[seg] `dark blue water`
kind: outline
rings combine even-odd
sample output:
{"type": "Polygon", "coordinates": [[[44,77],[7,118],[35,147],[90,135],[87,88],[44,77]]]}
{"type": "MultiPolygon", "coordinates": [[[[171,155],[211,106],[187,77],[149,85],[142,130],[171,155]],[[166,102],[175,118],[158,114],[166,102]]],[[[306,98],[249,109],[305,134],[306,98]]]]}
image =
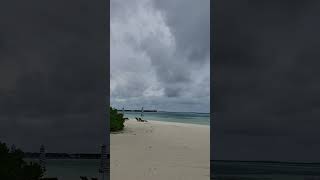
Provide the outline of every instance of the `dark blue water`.
{"type": "MultiPolygon", "coordinates": [[[[47,170],[44,177],[51,177],[49,178],[55,177],[59,179],[57,180],[80,180],[80,176],[87,176],[89,179],[93,177],[97,178],[100,180],[101,179],[101,175],[99,171],[100,160],[96,159],[47,159],[46,164],[46,168],[47,170]]],[[[38,162],[38,160],[36,159],[26,159],[27,161],[31,161],[38,162]]],[[[106,175],[109,176],[109,173],[106,175]]]]}
{"type": "MultiPolygon", "coordinates": [[[[148,120],[152,120],[170,122],[187,123],[192,124],[209,125],[210,123],[210,114],[208,113],[185,112],[168,112],[160,111],[158,112],[144,112],[144,114],[143,119],[148,120]]],[[[141,117],[141,113],[139,112],[125,112],[125,117],[130,118],[128,119],[133,119],[136,117],[141,117]]]]}
{"type": "Polygon", "coordinates": [[[297,163],[275,162],[256,162],[234,161],[211,161],[211,173],[212,175],[211,179],[224,180],[246,180],[244,179],[251,180],[289,180],[320,180],[320,163],[297,163]]]}

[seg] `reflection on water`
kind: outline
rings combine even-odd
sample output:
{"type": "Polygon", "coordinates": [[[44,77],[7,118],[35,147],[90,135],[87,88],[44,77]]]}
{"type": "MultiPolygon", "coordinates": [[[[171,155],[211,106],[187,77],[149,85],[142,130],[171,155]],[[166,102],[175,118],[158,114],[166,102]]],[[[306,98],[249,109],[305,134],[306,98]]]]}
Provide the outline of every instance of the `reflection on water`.
{"type": "Polygon", "coordinates": [[[273,162],[256,162],[234,161],[211,161],[211,179],[218,180],[320,180],[320,163],[295,163],[273,162]]]}

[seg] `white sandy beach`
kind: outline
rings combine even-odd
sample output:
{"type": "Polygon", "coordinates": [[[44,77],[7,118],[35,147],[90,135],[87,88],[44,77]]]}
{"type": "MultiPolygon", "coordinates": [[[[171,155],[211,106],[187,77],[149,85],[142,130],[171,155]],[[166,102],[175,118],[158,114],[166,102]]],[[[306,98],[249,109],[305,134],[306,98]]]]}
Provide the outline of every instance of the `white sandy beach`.
{"type": "Polygon", "coordinates": [[[162,122],[158,121],[140,122],[133,120],[125,121],[125,131],[115,134],[111,134],[110,151],[111,160],[110,164],[111,168],[111,179],[114,180],[199,180],[210,180],[210,160],[209,126],[189,124],[162,122]]]}

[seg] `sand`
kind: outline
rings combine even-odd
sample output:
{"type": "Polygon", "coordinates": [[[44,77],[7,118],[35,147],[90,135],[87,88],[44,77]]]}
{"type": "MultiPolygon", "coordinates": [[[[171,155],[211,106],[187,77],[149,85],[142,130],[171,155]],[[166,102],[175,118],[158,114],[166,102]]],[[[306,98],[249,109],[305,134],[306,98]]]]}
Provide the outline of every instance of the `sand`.
{"type": "Polygon", "coordinates": [[[210,180],[210,143],[209,126],[178,123],[160,122],[161,121],[138,122],[134,120],[125,121],[125,128],[123,132],[111,134],[110,151],[111,158],[110,162],[111,174],[111,180],[197,180],[210,180]]]}

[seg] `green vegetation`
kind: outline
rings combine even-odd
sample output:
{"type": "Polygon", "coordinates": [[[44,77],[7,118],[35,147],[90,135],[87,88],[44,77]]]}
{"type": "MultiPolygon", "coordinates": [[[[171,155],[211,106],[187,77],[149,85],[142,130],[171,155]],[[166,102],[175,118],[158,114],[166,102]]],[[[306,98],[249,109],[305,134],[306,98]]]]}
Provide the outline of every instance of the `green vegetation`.
{"type": "Polygon", "coordinates": [[[43,171],[39,164],[35,163],[27,163],[23,160],[24,156],[24,153],[19,149],[13,150],[9,150],[5,143],[0,143],[0,179],[3,180],[38,180],[42,177],[44,172],[43,171]]]}
{"type": "Polygon", "coordinates": [[[124,123],[126,118],[124,118],[122,113],[118,113],[117,109],[115,109],[111,107],[110,108],[110,131],[119,131],[123,129],[124,127],[124,123]]]}

